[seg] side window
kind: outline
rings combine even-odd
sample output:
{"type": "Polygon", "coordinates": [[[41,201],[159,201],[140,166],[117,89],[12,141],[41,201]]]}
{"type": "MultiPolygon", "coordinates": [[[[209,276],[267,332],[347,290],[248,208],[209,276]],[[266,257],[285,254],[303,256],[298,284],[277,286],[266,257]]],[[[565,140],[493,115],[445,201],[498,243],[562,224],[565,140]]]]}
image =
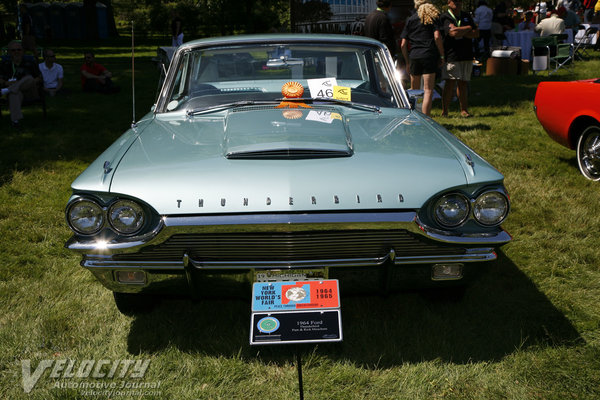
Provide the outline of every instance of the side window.
{"type": "Polygon", "coordinates": [[[384,94],[391,94],[391,89],[388,84],[389,78],[384,70],[383,65],[380,58],[378,54],[374,54],[374,62],[376,78],[380,92],[384,94]]]}
{"type": "Polygon", "coordinates": [[[376,88],[380,96],[392,105],[398,105],[391,86],[390,87],[390,82],[393,82],[394,77],[390,76],[384,66],[385,64],[380,57],[380,53],[374,53],[374,57],[373,57],[375,73],[376,84],[376,88]]]}
{"type": "Polygon", "coordinates": [[[180,100],[186,93],[186,83],[188,79],[188,70],[189,52],[183,55],[183,60],[179,64],[173,86],[171,100],[180,100]]]}

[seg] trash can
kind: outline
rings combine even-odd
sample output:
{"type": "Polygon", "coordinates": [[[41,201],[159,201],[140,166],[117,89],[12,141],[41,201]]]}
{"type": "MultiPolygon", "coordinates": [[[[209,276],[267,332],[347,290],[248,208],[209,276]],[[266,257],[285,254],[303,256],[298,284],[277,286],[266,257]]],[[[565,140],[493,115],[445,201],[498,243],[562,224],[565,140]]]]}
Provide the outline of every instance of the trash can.
{"type": "Polygon", "coordinates": [[[521,50],[519,47],[503,46],[501,47],[496,47],[491,49],[491,56],[488,58],[486,66],[486,75],[490,76],[497,75],[517,75],[521,68],[521,50]]]}

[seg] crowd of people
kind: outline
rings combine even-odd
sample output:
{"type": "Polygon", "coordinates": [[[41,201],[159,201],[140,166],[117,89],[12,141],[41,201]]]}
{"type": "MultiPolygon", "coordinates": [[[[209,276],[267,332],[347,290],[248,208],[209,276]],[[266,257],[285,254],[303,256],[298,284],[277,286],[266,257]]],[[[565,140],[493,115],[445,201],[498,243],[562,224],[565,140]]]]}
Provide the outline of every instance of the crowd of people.
{"type": "MultiPolygon", "coordinates": [[[[22,127],[23,114],[22,107],[24,102],[38,99],[42,96],[54,96],[58,94],[66,95],[68,91],[64,87],[64,71],[62,66],[56,62],[56,53],[51,49],[47,48],[43,50],[43,61],[39,62],[35,54],[25,56],[25,49],[21,40],[13,40],[6,47],[7,55],[2,57],[0,64],[0,96],[5,97],[7,100],[12,128],[18,129],[22,127]]],[[[87,50],[84,55],[84,61],[80,69],[81,77],[81,87],[84,92],[93,92],[109,94],[118,92],[119,88],[112,83],[112,73],[102,65],[96,62],[93,52],[87,50]]]]}
{"type": "Polygon", "coordinates": [[[487,58],[493,45],[501,45],[506,31],[535,31],[541,36],[564,34],[568,28],[576,35],[581,23],[592,23],[600,20],[600,0],[558,0],[555,5],[544,2],[532,3],[528,10],[514,9],[511,0],[500,0],[492,10],[486,0],[480,0],[472,13],[464,9],[462,0],[447,0],[447,10],[443,12],[428,0],[414,0],[414,10],[408,18],[400,24],[402,28],[399,35],[395,35],[387,13],[391,8],[391,0],[378,0],[376,9],[365,19],[364,32],[365,36],[374,38],[386,44],[392,55],[397,56],[402,60],[410,79],[410,89],[424,89],[422,112],[430,116],[436,79],[439,74],[443,82],[442,103],[442,116],[447,116],[451,102],[455,94],[459,101],[460,115],[467,118],[471,116],[468,109],[467,86],[472,74],[473,65],[479,65],[477,60],[487,58]],[[398,52],[396,43],[398,39],[400,44],[398,52]]]}

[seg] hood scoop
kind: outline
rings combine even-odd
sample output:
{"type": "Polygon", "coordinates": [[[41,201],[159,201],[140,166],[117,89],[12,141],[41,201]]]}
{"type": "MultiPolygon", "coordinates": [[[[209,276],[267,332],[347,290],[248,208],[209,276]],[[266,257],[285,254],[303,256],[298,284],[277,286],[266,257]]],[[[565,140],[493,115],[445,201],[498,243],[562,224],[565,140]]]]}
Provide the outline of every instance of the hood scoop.
{"type": "Polygon", "coordinates": [[[250,110],[246,112],[232,112],[227,115],[223,147],[225,158],[233,160],[241,159],[248,160],[292,160],[349,157],[353,155],[353,147],[349,131],[341,114],[327,110],[312,109],[308,110],[281,110],[272,109],[250,110]]]}
{"type": "Polygon", "coordinates": [[[352,151],[349,149],[342,149],[338,150],[334,149],[318,149],[314,148],[284,148],[265,150],[254,150],[232,151],[226,154],[227,159],[255,159],[259,160],[264,159],[272,159],[276,160],[289,159],[293,160],[308,159],[325,158],[348,157],[352,155],[352,151]]]}

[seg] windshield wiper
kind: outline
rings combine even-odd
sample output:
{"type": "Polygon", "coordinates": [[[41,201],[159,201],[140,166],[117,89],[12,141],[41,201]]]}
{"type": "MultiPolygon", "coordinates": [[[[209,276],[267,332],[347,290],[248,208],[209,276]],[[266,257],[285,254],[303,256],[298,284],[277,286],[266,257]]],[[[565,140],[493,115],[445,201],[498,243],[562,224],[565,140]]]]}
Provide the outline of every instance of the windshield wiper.
{"type": "Polygon", "coordinates": [[[251,105],[256,105],[271,104],[278,103],[278,101],[255,101],[250,100],[246,101],[240,101],[222,104],[218,104],[210,106],[193,109],[187,111],[187,116],[199,115],[202,114],[216,112],[232,108],[251,105]]]}
{"type": "Polygon", "coordinates": [[[349,101],[342,100],[331,98],[283,98],[278,100],[291,102],[295,101],[308,102],[306,101],[315,102],[326,102],[338,104],[357,109],[365,110],[374,112],[381,113],[381,108],[377,106],[349,101]]]}

